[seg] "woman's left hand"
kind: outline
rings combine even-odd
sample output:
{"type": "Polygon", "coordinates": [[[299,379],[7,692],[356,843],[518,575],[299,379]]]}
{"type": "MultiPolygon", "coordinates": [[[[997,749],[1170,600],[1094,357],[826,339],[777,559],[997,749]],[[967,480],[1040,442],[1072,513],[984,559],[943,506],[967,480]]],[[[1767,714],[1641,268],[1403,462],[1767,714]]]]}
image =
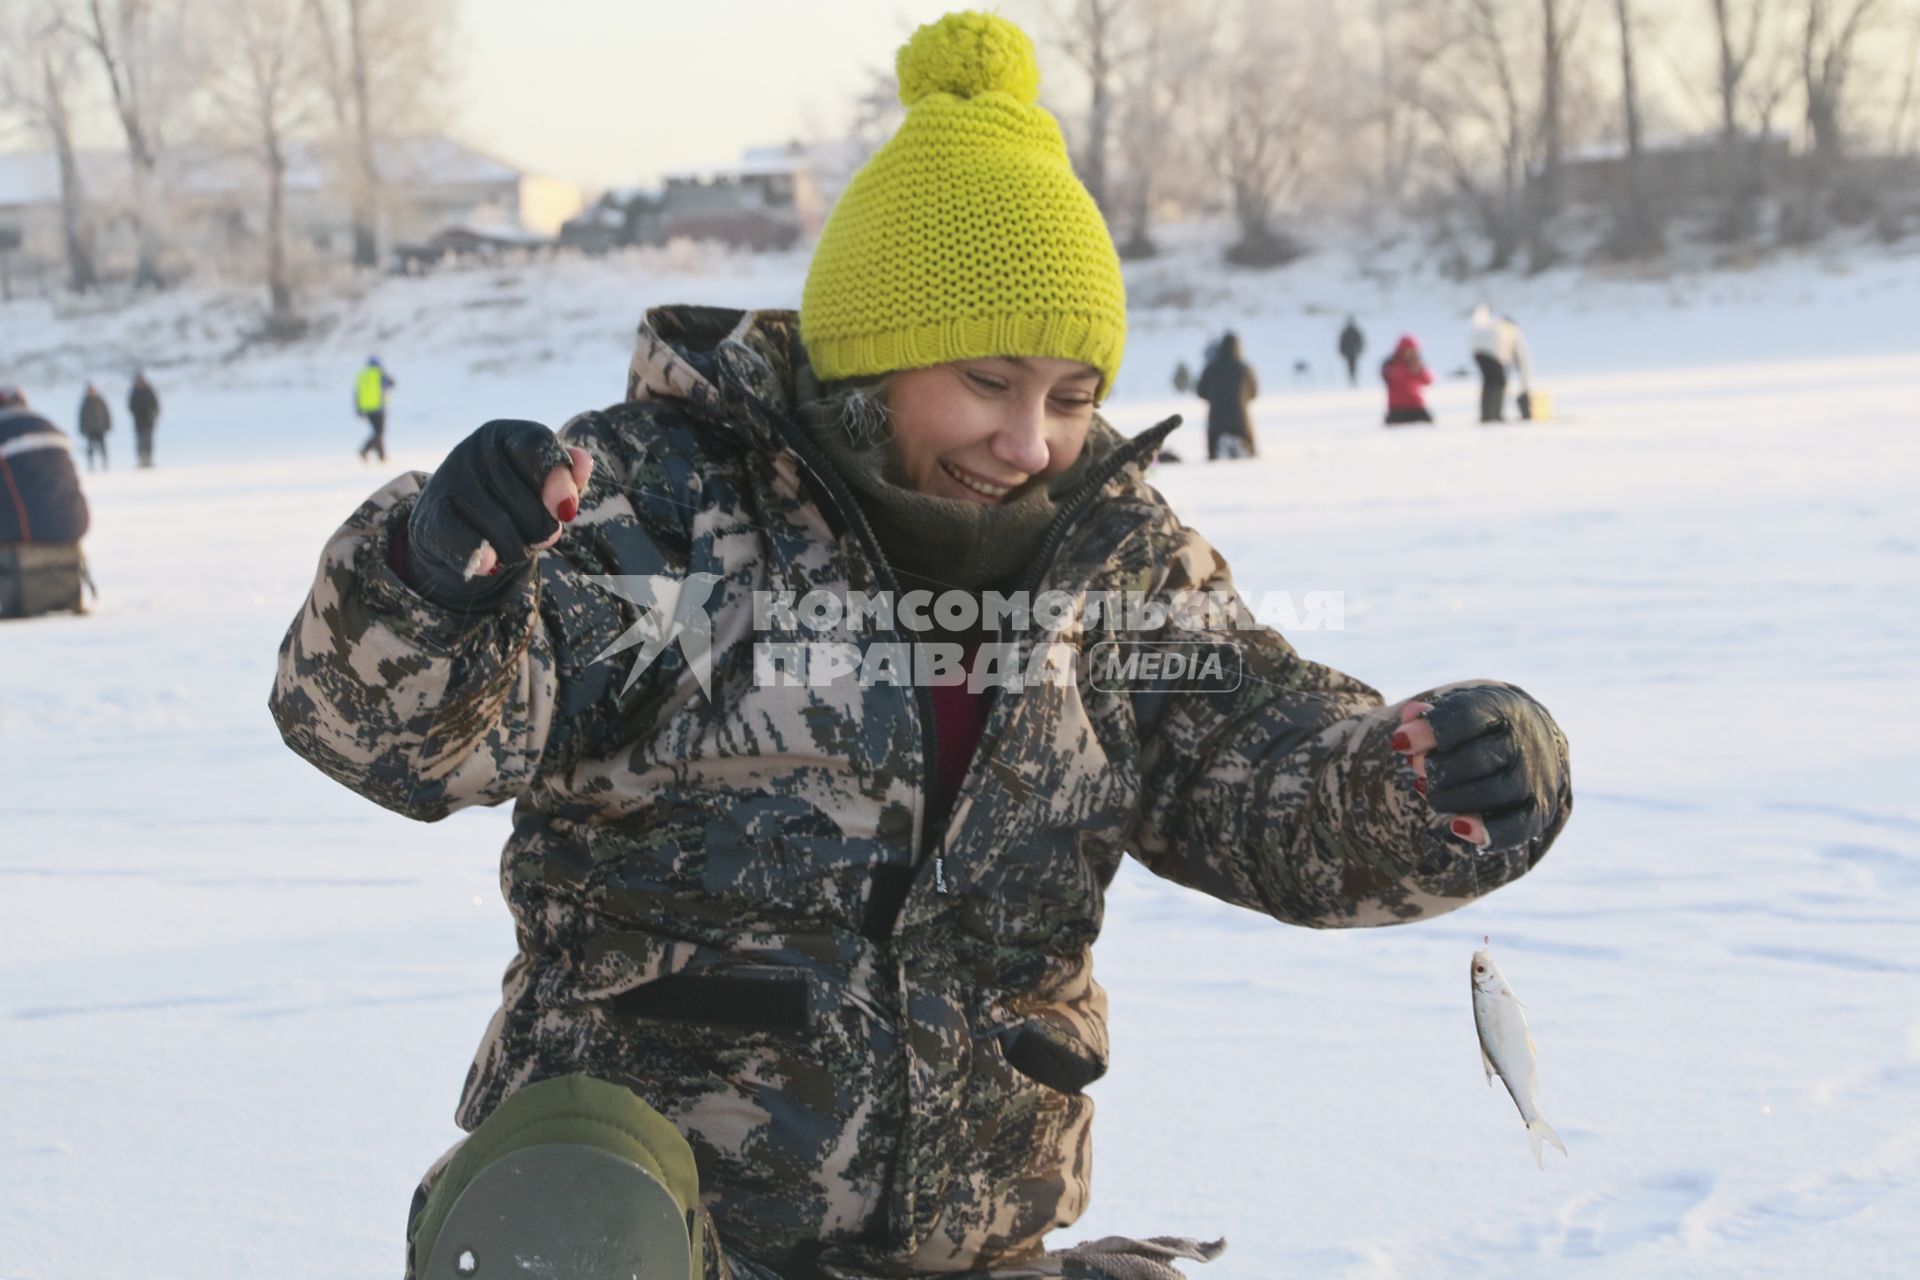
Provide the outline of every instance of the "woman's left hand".
{"type": "Polygon", "coordinates": [[[1393,748],[1408,757],[1415,775],[1414,786],[1439,813],[1452,815],[1451,833],[1481,848],[1506,849],[1526,844],[1556,826],[1568,787],[1564,739],[1546,709],[1521,690],[1506,685],[1469,685],[1444,692],[1432,702],[1407,702],[1398,709],[1401,724],[1392,737],[1393,748]]]}

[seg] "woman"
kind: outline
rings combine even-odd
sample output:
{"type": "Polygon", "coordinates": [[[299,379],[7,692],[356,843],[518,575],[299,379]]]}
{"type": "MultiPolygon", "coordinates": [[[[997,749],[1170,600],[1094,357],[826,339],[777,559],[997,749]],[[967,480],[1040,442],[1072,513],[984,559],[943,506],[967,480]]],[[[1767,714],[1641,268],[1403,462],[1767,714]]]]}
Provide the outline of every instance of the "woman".
{"type": "Polygon", "coordinates": [[[1390,426],[1434,422],[1433,417],[1425,402],[1423,389],[1433,382],[1433,376],[1424,363],[1416,339],[1409,334],[1401,338],[1389,358],[1383,363],[1381,373],[1387,389],[1388,406],[1384,423],[1390,426]]]}
{"type": "Polygon", "coordinates": [[[905,123],[845,190],[817,247],[799,314],[662,307],[641,325],[624,404],[575,418],[558,437],[532,422],[486,423],[429,476],[408,474],[375,494],[328,544],[311,598],[284,642],[272,709],[288,743],[332,776],[391,809],[430,821],[467,805],[516,801],[502,875],[520,946],[457,1111],[471,1136],[427,1176],[408,1231],[415,1274],[487,1274],[488,1254],[574,1250],[580,1276],[1175,1276],[1169,1258],[1211,1256],[1213,1246],[1112,1240],[1049,1256],[1040,1241],[1086,1206],[1091,1084],[1107,1066],[1104,996],[1089,974],[1104,889],[1127,851],[1161,875],[1294,924],[1344,926],[1401,922],[1447,910],[1530,869],[1567,819],[1565,744],[1544,709],[1512,686],[1475,682],[1390,708],[1361,682],[1303,660],[1275,632],[1216,618],[1176,631],[1165,606],[1194,588],[1232,593],[1225,563],[1145,484],[1144,467],[1177,419],[1125,441],[1095,415],[1121,361],[1125,297],[1112,243],[1037,95],[1031,45],[1003,19],[959,13],[920,30],[899,55],[905,123]],[[1091,679],[1078,656],[1145,633],[1235,661],[1232,687],[1091,679]],[[1006,592],[1069,606],[995,618],[1001,644],[1072,659],[1035,682],[991,688],[1006,668],[987,621],[961,607],[1006,592]],[[1105,592],[1136,594],[1134,617],[1087,607],[1105,592]],[[857,626],[851,602],[900,604],[857,626]],[[882,678],[878,658],[902,658],[907,678],[882,678]],[[912,589],[944,589],[931,612],[912,589]]]}
{"type": "Polygon", "coordinates": [[[1207,439],[1209,460],[1249,458],[1257,455],[1247,406],[1258,396],[1257,382],[1251,367],[1243,360],[1238,336],[1230,331],[1220,339],[1198,381],[1195,393],[1208,403],[1207,439]]]}

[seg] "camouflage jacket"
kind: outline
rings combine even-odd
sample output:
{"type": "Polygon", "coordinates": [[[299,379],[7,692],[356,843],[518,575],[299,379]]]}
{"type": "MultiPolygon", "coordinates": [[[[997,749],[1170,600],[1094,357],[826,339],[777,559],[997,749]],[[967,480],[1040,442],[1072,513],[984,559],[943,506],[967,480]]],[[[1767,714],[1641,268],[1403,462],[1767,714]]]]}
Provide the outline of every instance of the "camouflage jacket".
{"type": "MultiPolygon", "coordinates": [[[[1435,915],[1522,874],[1541,851],[1471,858],[1418,796],[1389,739],[1397,719],[1369,686],[1302,658],[1271,629],[1223,629],[1202,637],[1236,654],[1245,674],[1233,689],[1107,688],[1077,677],[999,695],[944,830],[921,831],[931,758],[927,689],[845,680],[794,687],[756,678],[756,644],[804,640],[792,619],[754,618],[754,592],[885,590],[890,573],[861,516],[791,412],[801,348],[793,314],[670,307],[643,323],[625,404],[576,417],[562,433],[597,461],[579,518],[504,608],[473,617],[427,604],[388,568],[388,541],[427,477],[410,473],[375,493],[325,546],[314,588],[283,642],[271,708],[287,744],[332,777],[384,806],[428,822],[468,805],[516,803],[502,874],[520,946],[457,1110],[469,1130],[510,1092],[537,1079],[581,1070],[627,1083],[681,1128],[697,1153],[706,1205],[728,1250],[790,1275],[949,1272],[1021,1263],[1088,1202],[1090,1085],[1106,1067],[1105,997],[1089,971],[1106,889],[1127,852],[1161,876],[1289,923],[1319,927],[1392,924],[1435,915]],[[710,576],[711,697],[682,645],[670,645],[629,683],[629,656],[596,662],[640,617],[599,575],[710,576]]],[[[1226,563],[1143,480],[1162,430],[1117,451],[1097,492],[1052,528],[1033,582],[1079,602],[1095,591],[1232,590],[1226,563]]],[[[1081,652],[1101,635],[1076,620],[1053,640],[1081,652]]]]}

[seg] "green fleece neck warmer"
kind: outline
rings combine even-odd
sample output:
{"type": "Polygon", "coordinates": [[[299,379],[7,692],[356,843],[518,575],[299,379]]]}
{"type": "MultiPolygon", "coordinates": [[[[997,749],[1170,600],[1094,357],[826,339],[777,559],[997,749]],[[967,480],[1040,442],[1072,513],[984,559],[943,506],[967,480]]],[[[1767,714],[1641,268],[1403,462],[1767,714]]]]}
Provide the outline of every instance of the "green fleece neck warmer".
{"type": "Polygon", "coordinates": [[[1008,584],[1029,567],[1049,524],[1100,461],[1125,442],[1109,425],[1096,418],[1080,458],[1067,470],[1045,482],[1030,482],[997,506],[988,506],[920,493],[906,486],[889,442],[855,442],[809,369],[800,371],[797,401],[801,421],[853,490],[889,562],[916,577],[948,587],[974,591],[1008,584]]]}

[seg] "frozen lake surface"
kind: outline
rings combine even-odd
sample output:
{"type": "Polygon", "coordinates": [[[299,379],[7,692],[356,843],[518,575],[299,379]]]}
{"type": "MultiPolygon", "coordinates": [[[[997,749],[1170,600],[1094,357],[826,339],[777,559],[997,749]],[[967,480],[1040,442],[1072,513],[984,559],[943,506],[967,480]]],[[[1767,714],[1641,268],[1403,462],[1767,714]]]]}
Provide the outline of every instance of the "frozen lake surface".
{"type": "MultiPolygon", "coordinates": [[[[1361,284],[1335,262],[1234,279],[1180,257],[1134,273],[1136,300],[1190,277],[1198,309],[1141,306],[1112,418],[1128,430],[1198,405],[1169,397],[1167,374],[1212,327],[1237,326],[1262,377],[1259,461],[1208,468],[1192,426],[1155,483],[1229,557],[1243,591],[1344,592],[1344,628],[1294,634],[1299,649],[1397,697],[1452,679],[1487,675],[1518,682],[1553,709],[1573,742],[1577,814],[1552,854],[1529,878],[1457,914],[1414,927],[1334,934],[1288,929],[1127,870],[1113,888],[1096,967],[1112,998],[1113,1071],[1099,1084],[1093,1209],[1059,1243],[1111,1233],[1228,1236],[1229,1252],[1194,1278],[1890,1275],[1920,1250],[1920,535],[1920,347],[1909,313],[1920,262],[1877,258],[1673,284],[1555,276],[1499,290],[1524,324],[1562,420],[1524,428],[1469,426],[1470,384],[1442,378],[1435,431],[1385,432],[1375,386],[1352,392],[1329,377],[1339,312],[1360,309],[1378,359],[1401,329],[1421,331],[1438,370],[1465,363],[1465,286],[1361,284]],[[1481,1076],[1466,966],[1483,933],[1527,1007],[1539,1048],[1542,1107],[1572,1151],[1536,1171],[1511,1101],[1481,1076]]],[[[177,294],[117,313],[55,315],[35,301],[0,307],[0,339],[36,398],[65,418],[89,375],[118,400],[126,365],[147,361],[165,399],[158,471],[90,477],[95,615],[0,625],[0,1276],[8,1280],[397,1276],[404,1216],[417,1174],[457,1136],[450,1112],[513,945],[495,874],[507,814],[485,810],[417,826],[342,790],[283,749],[264,708],[277,645],[326,535],[390,472],[422,466],[490,416],[560,418],[618,397],[631,323],[653,302],[792,303],[802,262],[653,258],[386,282],[319,304],[323,332],[290,352],[243,348],[234,304],[177,294]],[[377,351],[397,375],[390,467],[363,468],[346,396],[358,361],[377,351]]]]}

